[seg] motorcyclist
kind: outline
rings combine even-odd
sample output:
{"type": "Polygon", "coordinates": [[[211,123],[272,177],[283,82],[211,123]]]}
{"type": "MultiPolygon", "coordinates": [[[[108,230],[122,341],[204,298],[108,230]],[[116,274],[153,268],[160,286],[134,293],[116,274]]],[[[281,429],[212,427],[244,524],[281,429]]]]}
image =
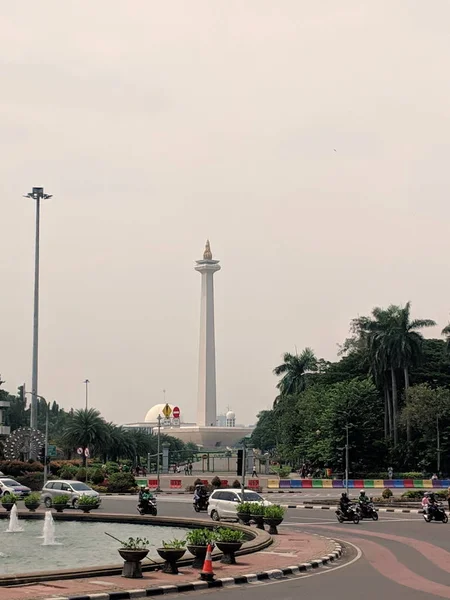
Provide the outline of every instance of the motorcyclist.
{"type": "Polygon", "coordinates": [[[434,493],[430,491],[428,499],[428,513],[432,516],[435,511],[438,507],[438,503],[434,493]]]}
{"type": "Polygon", "coordinates": [[[199,484],[195,487],[194,498],[194,503],[199,504],[201,504],[200,505],[204,503],[207,497],[207,492],[204,485],[200,484],[199,484]]]}
{"type": "Polygon", "coordinates": [[[426,492],[423,497],[421,503],[421,504],[424,514],[428,514],[429,500],[429,492],[426,492]]]}
{"type": "Polygon", "coordinates": [[[153,501],[154,497],[152,493],[150,491],[148,487],[144,487],[144,488],[140,494],[139,502],[141,507],[145,509],[147,508],[150,501],[153,501]]]}
{"type": "Polygon", "coordinates": [[[346,492],[341,493],[340,504],[340,509],[344,517],[348,517],[348,510],[350,503],[350,501],[346,492]]]}
{"type": "Polygon", "coordinates": [[[363,515],[367,514],[368,505],[370,501],[367,495],[366,494],[364,489],[363,488],[360,492],[358,499],[358,502],[360,506],[363,515]]]}

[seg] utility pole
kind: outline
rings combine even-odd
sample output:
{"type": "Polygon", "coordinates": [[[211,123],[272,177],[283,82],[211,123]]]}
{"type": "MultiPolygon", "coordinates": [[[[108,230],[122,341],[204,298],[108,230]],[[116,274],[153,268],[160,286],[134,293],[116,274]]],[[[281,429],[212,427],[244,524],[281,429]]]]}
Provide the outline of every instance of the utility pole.
{"type": "Polygon", "coordinates": [[[47,482],[48,472],[48,467],[47,463],[48,459],[48,438],[49,416],[49,403],[45,401],[46,406],[46,410],[45,433],[45,450],[44,473],[44,487],[47,482]]]}
{"type": "Polygon", "coordinates": [[[160,486],[160,434],[161,420],[161,416],[162,415],[158,414],[158,423],[157,444],[157,487],[156,491],[159,492],[161,491],[160,486]]]}
{"type": "Polygon", "coordinates": [[[88,386],[90,382],[87,378],[83,383],[85,384],[85,406],[86,412],[88,409],[88,386]]]}
{"type": "Polygon", "coordinates": [[[241,492],[242,490],[242,501],[244,501],[245,480],[246,470],[246,464],[247,460],[246,451],[246,446],[245,439],[244,437],[243,444],[242,467],[241,492]]]}
{"type": "Polygon", "coordinates": [[[345,486],[347,495],[348,495],[348,491],[349,469],[349,427],[348,422],[345,427],[346,429],[346,435],[345,456],[345,486]]]}
{"type": "Polygon", "coordinates": [[[440,470],[441,466],[441,461],[440,454],[441,456],[440,439],[439,418],[438,414],[436,417],[437,441],[437,476],[439,477],[440,470]]]}
{"type": "MultiPolygon", "coordinates": [[[[30,425],[32,429],[37,429],[37,411],[38,389],[38,354],[39,314],[39,279],[40,257],[40,204],[42,199],[48,199],[53,196],[44,193],[44,188],[40,187],[33,187],[31,192],[23,196],[36,201],[36,222],[35,245],[35,260],[34,283],[34,305],[33,328],[32,366],[32,394],[30,415],[31,419],[30,425]]],[[[36,458],[34,455],[32,458],[36,458]]]]}

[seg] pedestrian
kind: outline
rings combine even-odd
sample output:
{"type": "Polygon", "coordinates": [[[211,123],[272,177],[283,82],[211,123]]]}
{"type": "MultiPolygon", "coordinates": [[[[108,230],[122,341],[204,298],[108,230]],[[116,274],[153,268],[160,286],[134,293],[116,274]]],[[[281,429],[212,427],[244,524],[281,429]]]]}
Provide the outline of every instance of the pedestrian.
{"type": "Polygon", "coordinates": [[[252,476],[252,478],[256,478],[257,476],[256,465],[257,464],[253,463],[252,476]]]}
{"type": "Polygon", "coordinates": [[[189,475],[192,476],[193,466],[190,460],[188,465],[189,475]]]}

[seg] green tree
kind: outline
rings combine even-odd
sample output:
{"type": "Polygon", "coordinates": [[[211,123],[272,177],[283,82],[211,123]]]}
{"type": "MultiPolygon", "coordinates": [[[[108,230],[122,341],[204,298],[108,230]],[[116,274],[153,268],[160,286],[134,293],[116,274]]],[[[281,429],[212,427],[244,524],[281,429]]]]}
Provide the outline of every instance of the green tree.
{"type": "Polygon", "coordinates": [[[103,447],[109,434],[106,424],[99,411],[93,408],[76,410],[68,420],[64,434],[64,438],[66,443],[73,448],[80,447],[83,449],[83,465],[86,466],[86,461],[85,450],[88,448],[91,454],[103,447]]]}
{"type": "Polygon", "coordinates": [[[447,350],[450,354],[450,324],[448,324],[442,331],[442,336],[443,334],[446,338],[446,344],[447,350]]]}
{"type": "Polygon", "coordinates": [[[277,425],[276,410],[264,410],[259,413],[257,423],[251,437],[252,446],[264,452],[274,449],[277,445],[277,425]]]}
{"type": "Polygon", "coordinates": [[[307,385],[307,374],[316,372],[318,368],[318,362],[313,350],[309,348],[305,348],[300,355],[296,354],[285,353],[283,357],[283,363],[276,367],[272,372],[277,376],[281,378],[276,387],[277,387],[280,393],[275,402],[277,403],[282,398],[296,394],[304,390],[307,385]]]}

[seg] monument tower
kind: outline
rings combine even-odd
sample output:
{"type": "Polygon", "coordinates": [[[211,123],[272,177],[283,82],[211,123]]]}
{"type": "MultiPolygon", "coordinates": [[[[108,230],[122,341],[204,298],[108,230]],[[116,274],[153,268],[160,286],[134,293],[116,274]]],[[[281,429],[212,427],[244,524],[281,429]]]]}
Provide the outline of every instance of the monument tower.
{"type": "Polygon", "coordinates": [[[197,426],[202,427],[216,426],[216,379],[215,346],[214,303],[214,288],[213,277],[215,272],[221,269],[218,259],[213,261],[209,240],[207,240],[202,260],[196,261],[195,270],[202,274],[201,285],[200,339],[199,348],[198,393],[197,426]]]}

